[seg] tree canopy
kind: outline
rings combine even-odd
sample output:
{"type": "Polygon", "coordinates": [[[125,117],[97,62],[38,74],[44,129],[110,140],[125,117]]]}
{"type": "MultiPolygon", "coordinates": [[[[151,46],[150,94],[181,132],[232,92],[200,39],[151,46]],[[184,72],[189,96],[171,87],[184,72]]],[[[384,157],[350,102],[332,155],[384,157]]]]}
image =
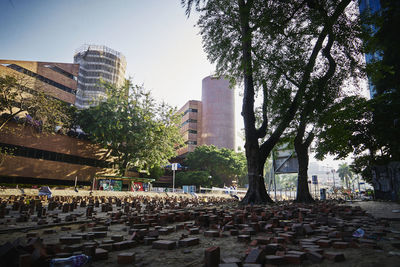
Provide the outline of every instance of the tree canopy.
{"type": "Polygon", "coordinates": [[[176,185],[177,187],[181,187],[185,185],[194,185],[199,188],[200,186],[208,188],[212,186],[212,180],[210,177],[210,173],[206,171],[188,171],[184,172],[177,172],[176,175],[176,185]]]}
{"type": "Polygon", "coordinates": [[[358,20],[355,14],[356,1],[347,0],[337,1],[291,1],[231,0],[182,1],[189,15],[193,4],[201,15],[198,24],[203,40],[204,48],[210,60],[216,63],[218,74],[230,77],[232,82],[243,85],[243,101],[242,112],[245,128],[245,144],[249,182],[249,189],[242,203],[263,203],[272,201],[266,192],[263,177],[263,166],[270,153],[294,118],[311,102],[311,108],[323,101],[324,97],[318,93],[328,85],[337,86],[336,78],[340,77],[340,81],[361,76],[357,67],[361,61],[358,53],[361,42],[358,36],[359,28],[358,20]],[[331,58],[335,58],[338,69],[350,66],[346,72],[341,72],[339,76],[331,75],[331,58]],[[257,107],[262,112],[261,120],[255,119],[257,107]],[[255,105],[257,95],[261,103],[260,108],[255,105]],[[315,98],[316,104],[312,103],[315,98]]]}
{"type": "Polygon", "coordinates": [[[206,182],[212,186],[216,186],[231,185],[233,180],[240,182],[246,175],[246,165],[244,153],[237,153],[232,150],[224,148],[218,148],[213,145],[208,146],[204,145],[200,146],[197,146],[193,152],[188,153],[184,163],[188,168],[189,171],[201,171],[209,173],[211,177],[210,182],[206,182]]]}
{"type": "Polygon", "coordinates": [[[72,122],[73,113],[75,109],[70,105],[45,94],[38,87],[36,90],[28,89],[33,87],[28,80],[20,77],[7,75],[5,76],[0,76],[0,114],[2,115],[0,118],[0,129],[4,127],[10,120],[21,115],[27,115],[28,121],[35,123],[43,130],[54,131],[56,126],[59,126],[69,128],[72,122]]]}
{"type": "Polygon", "coordinates": [[[400,3],[396,1],[381,1],[382,11],[372,14],[363,14],[363,20],[366,31],[364,37],[365,51],[378,56],[368,63],[366,68],[370,82],[375,92],[372,99],[368,100],[358,97],[346,97],[340,102],[332,106],[330,111],[323,119],[326,126],[319,136],[319,141],[317,147],[317,157],[322,159],[328,154],[336,155],[336,159],[342,159],[353,153],[354,161],[351,166],[354,171],[361,174],[365,180],[371,182],[372,177],[371,168],[375,165],[384,165],[392,161],[400,161],[400,113],[400,93],[399,86],[400,52],[397,48],[399,39],[397,31],[400,15],[400,3]]]}
{"type": "Polygon", "coordinates": [[[145,90],[142,86],[133,85],[131,81],[127,81],[124,86],[118,87],[108,84],[103,84],[106,91],[107,97],[96,106],[79,111],[77,122],[84,131],[89,134],[91,140],[108,149],[110,158],[112,158],[117,166],[121,175],[124,175],[126,170],[133,167],[148,170],[155,166],[161,166],[167,164],[169,159],[176,155],[175,147],[181,144],[182,140],[178,127],[180,120],[180,115],[177,114],[176,109],[172,108],[164,103],[157,104],[149,92],[145,90]]]}

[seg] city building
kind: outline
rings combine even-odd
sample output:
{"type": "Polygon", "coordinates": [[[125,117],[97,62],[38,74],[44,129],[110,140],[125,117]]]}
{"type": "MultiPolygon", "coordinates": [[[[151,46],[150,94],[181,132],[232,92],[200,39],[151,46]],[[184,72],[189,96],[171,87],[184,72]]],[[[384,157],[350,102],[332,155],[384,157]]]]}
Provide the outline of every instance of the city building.
{"type": "Polygon", "coordinates": [[[94,144],[84,138],[79,138],[78,134],[72,134],[68,135],[57,133],[47,133],[41,132],[33,125],[26,125],[11,121],[6,126],[0,130],[0,148],[2,152],[0,162],[0,182],[7,183],[71,184],[76,180],[81,184],[89,184],[96,175],[113,174],[112,163],[105,159],[106,151],[94,144]]]}
{"type": "Polygon", "coordinates": [[[100,84],[101,80],[118,86],[122,86],[125,80],[126,60],[124,55],[108,47],[100,45],[84,45],[76,50],[74,57],[74,63],[78,63],[80,65],[78,79],[78,85],[75,106],[80,109],[88,108],[97,104],[102,99],[106,98],[105,89],[100,84]]]}
{"type": "Polygon", "coordinates": [[[180,132],[183,137],[184,141],[184,146],[178,149],[178,155],[184,155],[189,152],[193,152],[196,146],[201,143],[201,125],[202,117],[201,118],[202,111],[202,105],[201,101],[193,100],[190,100],[177,112],[183,114],[180,127],[180,132]]]}
{"type": "Polygon", "coordinates": [[[180,130],[185,142],[184,146],[178,149],[178,157],[184,157],[188,152],[192,152],[197,145],[214,145],[221,148],[235,149],[235,140],[234,95],[234,89],[230,88],[229,81],[223,78],[208,76],[202,80],[202,101],[192,100],[188,101],[178,112],[183,114],[181,122],[180,130]]]}
{"type": "MultiPolygon", "coordinates": [[[[71,131],[66,134],[41,132],[40,127],[24,120],[25,114],[21,113],[19,117],[8,122],[0,131],[0,182],[7,183],[48,183],[52,184],[61,183],[73,184],[75,178],[81,183],[90,183],[96,175],[113,173],[112,164],[105,159],[106,151],[87,140],[87,136],[71,131]]],[[[7,60],[0,60],[0,76],[13,76],[21,80],[26,88],[27,95],[39,90],[70,105],[75,103],[75,94],[77,87],[77,79],[79,68],[79,64],[62,63],[7,60]]]]}
{"type": "MultiPolygon", "coordinates": [[[[368,12],[369,14],[373,14],[380,11],[381,7],[380,2],[380,0],[361,0],[359,4],[359,10],[362,15],[364,12],[368,12]]],[[[367,64],[376,60],[380,60],[381,56],[377,53],[371,54],[367,53],[366,55],[365,53],[365,59],[367,64]]],[[[370,97],[373,98],[376,93],[374,86],[370,80],[369,81],[369,85],[370,97]]],[[[374,25],[364,25],[370,28],[371,32],[376,32],[376,29],[374,25]]]]}
{"type": "Polygon", "coordinates": [[[24,84],[28,89],[33,90],[41,91],[62,101],[71,104],[75,104],[75,96],[77,88],[77,79],[79,68],[78,64],[65,63],[47,62],[26,61],[12,60],[0,60],[0,75],[4,76],[6,75],[13,76],[23,81],[24,84]]]}

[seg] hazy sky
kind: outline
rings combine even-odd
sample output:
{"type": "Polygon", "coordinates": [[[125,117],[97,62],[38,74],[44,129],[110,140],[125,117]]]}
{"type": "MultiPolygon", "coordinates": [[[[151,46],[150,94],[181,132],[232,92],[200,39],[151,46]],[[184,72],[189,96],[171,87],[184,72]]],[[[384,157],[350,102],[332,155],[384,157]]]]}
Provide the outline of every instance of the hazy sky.
{"type": "MultiPolygon", "coordinates": [[[[127,69],[126,76],[133,78],[134,83],[141,84],[150,89],[157,100],[164,100],[168,103],[179,108],[188,100],[201,100],[201,82],[203,78],[213,73],[214,67],[209,62],[206,55],[202,49],[201,38],[198,34],[198,29],[194,27],[196,20],[196,13],[188,19],[185,15],[184,9],[180,5],[180,0],[0,0],[0,59],[29,60],[34,61],[73,62],[74,51],[84,44],[92,44],[105,45],[124,54],[127,61],[127,69]]],[[[240,115],[241,100],[236,91],[236,133],[244,126],[240,115]]],[[[243,145],[241,139],[237,136],[236,141],[237,145],[243,145]]]]}

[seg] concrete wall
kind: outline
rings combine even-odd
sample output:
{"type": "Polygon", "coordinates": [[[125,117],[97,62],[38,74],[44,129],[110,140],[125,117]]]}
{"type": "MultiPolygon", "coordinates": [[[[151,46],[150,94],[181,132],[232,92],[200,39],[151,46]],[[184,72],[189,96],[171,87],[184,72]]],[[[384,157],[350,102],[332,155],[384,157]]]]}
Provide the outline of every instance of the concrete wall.
{"type": "Polygon", "coordinates": [[[223,147],[231,149],[235,149],[235,130],[234,107],[234,89],[229,89],[229,81],[222,78],[216,78],[208,76],[202,80],[202,129],[200,145],[214,145],[221,148],[223,147]]]}

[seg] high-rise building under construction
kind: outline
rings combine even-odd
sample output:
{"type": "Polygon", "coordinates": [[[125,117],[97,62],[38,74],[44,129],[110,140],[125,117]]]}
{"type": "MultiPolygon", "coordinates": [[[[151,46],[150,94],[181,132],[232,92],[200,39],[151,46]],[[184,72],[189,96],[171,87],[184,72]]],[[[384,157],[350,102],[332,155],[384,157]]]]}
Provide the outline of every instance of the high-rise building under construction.
{"type": "Polygon", "coordinates": [[[74,56],[74,63],[80,64],[78,80],[78,85],[75,104],[77,108],[84,109],[98,104],[100,100],[106,98],[106,93],[104,88],[100,84],[101,80],[118,86],[122,86],[125,80],[126,60],[124,55],[112,49],[102,45],[84,45],[77,49],[74,56]]]}

